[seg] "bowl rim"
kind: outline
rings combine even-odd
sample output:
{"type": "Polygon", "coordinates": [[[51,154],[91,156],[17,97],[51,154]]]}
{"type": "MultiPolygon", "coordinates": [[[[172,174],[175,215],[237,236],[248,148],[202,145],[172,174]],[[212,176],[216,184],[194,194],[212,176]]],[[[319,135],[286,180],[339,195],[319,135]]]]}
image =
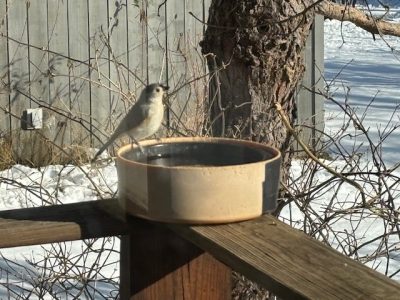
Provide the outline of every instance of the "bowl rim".
{"type": "Polygon", "coordinates": [[[171,169],[175,170],[180,169],[201,169],[206,168],[208,169],[213,168],[218,169],[238,167],[249,166],[268,163],[281,159],[281,152],[275,147],[265,144],[258,143],[253,141],[232,138],[210,137],[168,137],[170,138],[165,138],[145,140],[138,142],[142,146],[148,146],[163,143],[202,143],[213,142],[241,145],[245,145],[249,147],[268,151],[273,153],[273,157],[269,159],[265,159],[249,163],[218,166],[186,166],[166,166],[150,164],[127,159],[123,157],[123,154],[139,147],[135,143],[125,144],[118,149],[116,158],[117,162],[129,165],[137,165],[149,168],[162,169],[171,169]]]}

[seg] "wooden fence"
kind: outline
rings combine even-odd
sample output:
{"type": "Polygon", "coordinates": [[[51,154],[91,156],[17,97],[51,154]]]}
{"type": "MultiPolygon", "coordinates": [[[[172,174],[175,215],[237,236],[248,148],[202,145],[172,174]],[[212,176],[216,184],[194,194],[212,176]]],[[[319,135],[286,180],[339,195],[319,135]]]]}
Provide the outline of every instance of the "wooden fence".
{"type": "MultiPolygon", "coordinates": [[[[21,153],[29,156],[29,152],[47,152],[32,143],[44,138],[61,146],[73,144],[88,146],[99,146],[110,135],[115,125],[126,112],[144,83],[162,80],[174,88],[182,86],[186,82],[193,81],[171,99],[172,113],[167,117],[169,124],[184,123],[189,129],[207,96],[207,86],[206,65],[200,51],[199,42],[204,34],[210,0],[161,1],[151,0],[110,0],[106,1],[92,0],[2,0],[0,4],[0,136],[11,133],[21,153]],[[20,117],[26,108],[45,107],[43,130],[32,132],[21,131],[20,117]]],[[[320,18],[310,39],[306,54],[307,72],[304,83],[309,88],[324,87],[319,75],[323,64],[323,47],[321,42],[323,22],[320,18]]],[[[300,124],[312,125],[317,124],[319,129],[323,128],[321,103],[323,99],[303,89],[299,94],[298,108],[300,124]]],[[[304,135],[305,140],[315,140],[315,130],[310,128],[304,135]]]]}
{"type": "Polygon", "coordinates": [[[323,95],[325,84],[323,75],[324,69],[324,17],[320,15],[316,15],[314,25],[306,45],[305,56],[305,61],[306,71],[297,96],[297,124],[300,128],[300,138],[312,149],[320,149],[322,145],[322,139],[324,128],[324,99],[323,95]]]}

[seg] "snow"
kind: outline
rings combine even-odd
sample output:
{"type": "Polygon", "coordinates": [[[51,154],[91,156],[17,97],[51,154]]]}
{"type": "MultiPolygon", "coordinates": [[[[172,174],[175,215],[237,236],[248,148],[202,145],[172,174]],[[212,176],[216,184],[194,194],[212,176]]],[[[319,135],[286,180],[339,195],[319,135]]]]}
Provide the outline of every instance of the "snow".
{"type": "MultiPolygon", "coordinates": [[[[366,110],[365,121],[369,128],[370,135],[377,141],[379,133],[379,126],[387,123],[391,114],[400,106],[400,97],[399,93],[400,81],[400,39],[396,37],[388,37],[382,38],[375,36],[376,40],[374,41],[371,34],[358,28],[349,22],[325,21],[325,76],[329,89],[329,95],[336,99],[348,99],[348,104],[356,107],[359,116],[366,110]],[[370,105],[371,98],[375,98],[374,102],[370,105]]],[[[326,119],[326,132],[331,135],[343,126],[343,115],[337,112],[337,106],[328,100],[325,107],[327,112],[326,119]]],[[[393,132],[385,143],[383,151],[386,163],[392,165],[398,162],[397,150],[400,145],[400,132],[393,132]]],[[[353,147],[354,141],[348,140],[343,142],[347,148],[353,147]]],[[[395,113],[393,123],[399,122],[399,114],[395,113]]]]}
{"type": "MultiPolygon", "coordinates": [[[[400,39],[391,37],[382,39],[377,35],[375,42],[370,34],[349,23],[342,23],[335,21],[325,21],[325,79],[327,83],[329,95],[340,103],[353,106],[357,115],[364,116],[364,123],[375,144],[383,134],[385,124],[396,125],[400,122],[400,113],[396,110],[400,104],[400,55],[396,49],[400,49],[400,39]]],[[[97,252],[91,253],[86,251],[89,242],[91,250],[105,248],[119,250],[119,241],[115,238],[101,240],[69,242],[59,246],[49,245],[8,249],[1,250],[0,269],[0,299],[11,299],[23,293],[28,294],[33,288],[34,282],[39,278],[47,279],[52,283],[41,298],[37,289],[30,299],[53,299],[57,296],[66,299],[79,289],[83,277],[92,276],[91,286],[97,288],[86,291],[94,298],[116,297],[119,267],[119,254],[111,249],[99,257],[97,252]],[[76,276],[67,279],[67,285],[59,279],[47,278],[49,273],[31,265],[28,260],[42,266],[46,263],[52,263],[52,269],[57,270],[62,267],[54,256],[51,261],[43,261],[45,250],[64,254],[70,266],[75,265],[73,272],[76,276]],[[91,264],[96,261],[101,268],[96,276],[89,274],[91,264]],[[10,285],[16,294],[4,287],[10,285]],[[70,290],[65,291],[66,285],[70,290]]],[[[95,168],[89,165],[78,167],[70,165],[64,166],[54,165],[38,169],[17,165],[0,173],[0,208],[7,209],[35,206],[43,204],[65,203],[94,200],[100,197],[112,197],[117,191],[117,177],[114,164],[95,168]]],[[[386,224],[372,212],[367,210],[360,210],[358,215],[338,217],[333,225],[338,234],[334,235],[325,234],[332,246],[343,252],[350,252],[351,244],[355,242],[359,245],[384,233],[386,224]],[[348,235],[352,230],[355,235],[348,235]]],[[[352,200],[359,196],[357,189],[346,183],[339,187],[330,185],[314,196],[312,205],[315,221],[319,220],[318,213],[326,212],[329,205],[331,209],[347,209],[352,207],[352,200]],[[337,202],[327,203],[325,199],[337,199],[337,202]]],[[[348,129],[351,134],[340,139],[339,146],[329,148],[329,154],[336,158],[339,150],[350,152],[355,148],[361,153],[358,163],[361,170],[374,170],[365,137],[360,135],[351,123],[348,129]]],[[[363,255],[366,264],[384,273],[392,274],[400,269],[400,252],[395,250],[399,243],[399,238],[391,235],[388,240],[393,246],[388,260],[386,257],[368,261],[368,255],[380,250],[379,242],[371,242],[363,247],[358,255],[363,255]]],[[[342,111],[332,101],[325,101],[326,132],[333,136],[341,131],[345,117],[342,111]]],[[[395,130],[385,141],[382,150],[382,155],[387,166],[393,166],[399,161],[400,133],[395,130]]],[[[305,216],[294,203],[285,208],[281,217],[286,220],[291,216],[293,226],[302,228],[305,216]]],[[[291,170],[294,185],[299,187],[308,185],[307,179],[302,177],[303,169],[309,167],[301,159],[293,162],[291,170]]],[[[323,182],[332,177],[326,170],[319,170],[313,182],[323,182]]],[[[343,160],[335,159],[323,161],[340,171],[346,165],[343,160]]],[[[374,186],[368,183],[363,186],[369,193],[373,193],[374,186]]],[[[389,17],[396,21],[400,21],[400,13],[396,12],[389,17]]],[[[400,200],[397,189],[397,184],[394,188],[394,195],[400,200]]]]}
{"type": "MultiPolygon", "coordinates": [[[[350,172],[374,172],[378,169],[387,170],[399,163],[400,131],[396,130],[400,125],[400,39],[395,37],[375,37],[350,23],[326,20],[325,25],[325,78],[327,85],[327,95],[336,101],[325,100],[325,132],[336,138],[327,151],[334,160],[324,160],[332,169],[350,172]],[[362,119],[368,137],[353,124],[337,104],[353,108],[352,113],[362,119]],[[382,158],[383,164],[374,164],[373,156],[382,158]],[[343,153],[349,157],[347,164],[343,159],[343,153]],[[343,135],[343,127],[347,131],[343,135]],[[380,138],[385,141],[380,144],[380,138]]],[[[400,259],[400,242],[397,229],[378,216],[388,207],[383,204],[393,200],[393,210],[398,210],[400,206],[399,184],[395,178],[400,172],[395,170],[392,177],[385,176],[384,180],[391,187],[392,199],[385,193],[379,200],[382,204],[370,209],[355,209],[355,199],[360,203],[359,191],[354,187],[346,183],[339,185],[335,182],[327,185],[317,193],[310,193],[310,202],[307,206],[307,213],[311,220],[305,223],[305,216],[302,210],[305,203],[293,203],[285,208],[280,217],[294,226],[312,232],[317,226],[313,227],[312,222],[321,227],[324,221],[332,230],[324,230],[314,235],[338,250],[399,281],[400,259]],[[336,215],[332,221],[327,221],[338,209],[346,213],[336,215]],[[384,247],[385,238],[374,240],[375,238],[386,234],[388,247],[384,247]],[[355,213],[349,214],[352,209],[355,213]]],[[[307,161],[298,160],[293,162],[291,177],[293,181],[291,189],[307,191],[311,180],[314,185],[322,183],[332,177],[328,172],[320,168],[313,179],[304,176],[304,168],[311,168],[317,166],[307,161]]],[[[369,197],[373,197],[377,192],[379,184],[383,184],[383,179],[376,176],[363,177],[359,174],[358,181],[369,197]]],[[[389,18],[399,23],[400,19],[399,11],[395,11],[389,18]]]]}
{"type": "MultiPolygon", "coordinates": [[[[18,296],[31,299],[54,299],[58,297],[62,299],[73,299],[72,295],[77,295],[83,286],[83,282],[89,282],[88,289],[83,292],[82,298],[115,299],[118,292],[119,260],[119,242],[117,237],[104,239],[68,242],[60,244],[2,249],[0,260],[0,299],[14,299],[18,296]],[[36,288],[39,277],[45,283],[46,291],[42,291],[36,288]],[[66,275],[55,277],[54,272],[61,274],[70,268],[66,275]],[[91,270],[92,266],[96,266],[97,274],[91,270]],[[51,252],[49,260],[43,259],[51,252]]],[[[74,202],[94,200],[100,197],[109,198],[115,195],[117,188],[117,176],[114,164],[92,167],[88,165],[80,167],[69,165],[52,165],[38,169],[16,164],[10,169],[0,172],[0,205],[3,210],[8,209],[74,202]]]]}

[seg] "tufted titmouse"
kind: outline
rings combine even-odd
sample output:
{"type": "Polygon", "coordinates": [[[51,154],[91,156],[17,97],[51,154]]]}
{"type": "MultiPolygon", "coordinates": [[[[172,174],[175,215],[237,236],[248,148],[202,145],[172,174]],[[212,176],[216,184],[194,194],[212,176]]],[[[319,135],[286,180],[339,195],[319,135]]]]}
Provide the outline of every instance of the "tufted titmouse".
{"type": "Polygon", "coordinates": [[[128,134],[138,145],[138,141],[150,136],[157,132],[162,122],[164,114],[163,101],[163,95],[170,87],[159,84],[150,84],[144,88],[138,100],[129,111],[109,139],[100,149],[93,158],[93,161],[110,145],[122,134],[128,134]]]}

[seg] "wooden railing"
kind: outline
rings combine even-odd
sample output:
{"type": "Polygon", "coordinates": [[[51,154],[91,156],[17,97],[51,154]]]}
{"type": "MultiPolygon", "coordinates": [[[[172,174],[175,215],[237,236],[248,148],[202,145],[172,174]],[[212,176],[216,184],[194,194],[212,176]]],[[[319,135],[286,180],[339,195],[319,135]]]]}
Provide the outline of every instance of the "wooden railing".
{"type": "Polygon", "coordinates": [[[245,222],[208,226],[194,226],[170,224],[162,224],[125,216],[114,199],[56,206],[0,211],[0,248],[48,243],[118,235],[121,236],[121,299],[229,299],[231,294],[231,268],[264,286],[278,296],[289,299],[398,299],[400,292],[400,284],[373,270],[343,255],[269,215],[245,222]]]}

